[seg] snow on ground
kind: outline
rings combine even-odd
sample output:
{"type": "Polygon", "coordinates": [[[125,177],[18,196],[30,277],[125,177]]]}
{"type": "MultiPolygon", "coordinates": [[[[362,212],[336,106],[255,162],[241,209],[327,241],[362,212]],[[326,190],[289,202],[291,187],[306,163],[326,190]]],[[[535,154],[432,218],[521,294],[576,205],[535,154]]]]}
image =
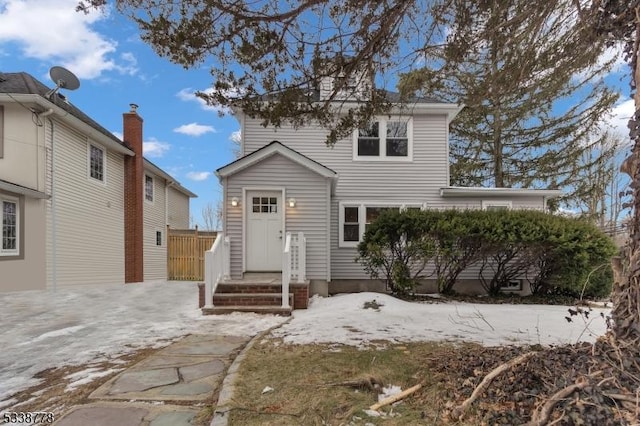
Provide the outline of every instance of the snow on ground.
{"type": "MultiPolygon", "coordinates": [[[[203,333],[251,336],[284,322],[286,318],[268,315],[242,314],[203,316],[197,306],[198,293],[196,284],[187,282],[157,282],[143,284],[87,286],[46,291],[17,292],[0,294],[0,341],[3,345],[0,355],[0,408],[13,404],[8,396],[40,381],[33,376],[46,368],[85,364],[87,368],[68,377],[70,389],[107,374],[107,367],[99,368],[101,362],[109,360],[116,365],[118,360],[112,358],[146,346],[160,347],[183,335],[203,333]]],[[[567,307],[535,305],[493,305],[462,303],[410,303],[377,293],[357,293],[324,298],[314,297],[308,310],[295,311],[292,321],[273,331],[274,335],[283,338],[286,343],[301,344],[314,343],[345,344],[363,347],[379,341],[401,342],[418,341],[473,341],[488,345],[517,344],[551,344],[574,343],[579,340],[591,341],[606,331],[605,322],[600,313],[608,314],[609,309],[595,308],[586,322],[580,317],[573,317],[572,323],[566,322],[567,307]],[[379,309],[363,309],[364,304],[374,300],[381,305],[379,309]]]]}
{"type": "MultiPolygon", "coordinates": [[[[33,374],[48,368],[88,363],[95,364],[146,346],[161,347],[182,335],[203,333],[250,336],[285,321],[282,317],[247,314],[234,314],[222,316],[203,316],[197,307],[198,297],[197,284],[190,282],[162,282],[122,285],[91,285],[74,288],[62,288],[55,291],[33,291],[0,293],[0,341],[2,345],[0,352],[0,407],[10,404],[6,397],[37,382],[33,374]]],[[[101,375],[99,369],[90,368],[69,378],[77,386],[101,375]]]]}
{"type": "Polygon", "coordinates": [[[420,341],[469,341],[489,346],[509,344],[562,344],[580,341],[592,341],[606,332],[606,323],[600,313],[608,314],[610,309],[594,308],[587,320],[575,315],[570,323],[564,318],[569,315],[566,306],[456,303],[423,303],[407,302],[379,293],[357,293],[340,295],[327,298],[313,297],[308,310],[295,310],[293,320],[272,332],[274,336],[283,338],[283,342],[292,344],[331,343],[365,347],[377,341],[403,342],[420,341]],[[363,308],[364,304],[374,300],[382,306],[378,310],[363,308]]]}

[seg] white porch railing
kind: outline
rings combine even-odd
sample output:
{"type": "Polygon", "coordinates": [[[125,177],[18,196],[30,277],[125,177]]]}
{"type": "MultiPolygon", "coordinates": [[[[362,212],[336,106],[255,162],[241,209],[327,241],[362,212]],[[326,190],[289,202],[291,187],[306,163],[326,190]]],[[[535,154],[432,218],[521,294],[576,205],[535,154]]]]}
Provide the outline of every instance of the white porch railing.
{"type": "Polygon", "coordinates": [[[293,236],[291,232],[287,232],[283,254],[282,279],[282,308],[289,308],[289,285],[294,277],[298,283],[304,283],[306,280],[306,239],[302,231],[293,236]]]}
{"type": "Polygon", "coordinates": [[[205,308],[213,308],[213,294],[215,293],[218,283],[225,279],[230,279],[230,238],[224,236],[224,233],[219,232],[210,250],[205,252],[205,308]]]}

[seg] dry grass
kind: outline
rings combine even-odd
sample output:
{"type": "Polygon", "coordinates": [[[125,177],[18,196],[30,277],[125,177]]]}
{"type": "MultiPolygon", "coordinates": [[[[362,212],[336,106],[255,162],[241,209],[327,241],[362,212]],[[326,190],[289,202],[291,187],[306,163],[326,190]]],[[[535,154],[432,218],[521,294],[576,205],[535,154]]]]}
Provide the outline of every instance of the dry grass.
{"type": "Polygon", "coordinates": [[[372,423],[389,425],[420,424],[440,424],[439,417],[444,408],[444,402],[438,397],[442,379],[431,374],[426,365],[426,360],[433,360],[456,350],[452,345],[432,343],[389,345],[383,349],[360,350],[344,346],[308,345],[304,346],[282,345],[278,340],[266,340],[254,346],[242,363],[236,387],[230,421],[230,425],[340,425],[372,423]],[[376,402],[378,391],[369,389],[372,382],[400,386],[403,390],[420,382],[424,387],[395,407],[386,407],[381,410],[392,414],[385,418],[370,417],[363,411],[376,402]],[[273,391],[262,394],[263,389],[267,386],[273,387],[273,391]],[[363,384],[358,389],[357,383],[363,384]]]}

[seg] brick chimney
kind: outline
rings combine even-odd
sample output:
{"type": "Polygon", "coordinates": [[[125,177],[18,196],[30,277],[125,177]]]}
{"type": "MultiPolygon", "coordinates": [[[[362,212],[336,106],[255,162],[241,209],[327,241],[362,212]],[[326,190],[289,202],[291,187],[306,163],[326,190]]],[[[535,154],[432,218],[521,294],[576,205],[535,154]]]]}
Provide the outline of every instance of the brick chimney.
{"type": "Polygon", "coordinates": [[[123,140],[134,152],[135,156],[125,156],[124,161],[124,221],[125,243],[125,283],[144,282],[143,259],[143,186],[144,173],[143,156],[143,120],[137,113],[138,105],[130,104],[131,110],[123,115],[123,140]]]}

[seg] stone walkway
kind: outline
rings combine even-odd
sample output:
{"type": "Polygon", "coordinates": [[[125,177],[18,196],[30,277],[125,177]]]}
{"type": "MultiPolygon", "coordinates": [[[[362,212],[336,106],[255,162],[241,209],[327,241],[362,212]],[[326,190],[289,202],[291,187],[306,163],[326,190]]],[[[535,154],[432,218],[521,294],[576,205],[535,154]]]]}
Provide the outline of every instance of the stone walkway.
{"type": "Polygon", "coordinates": [[[101,386],[90,395],[91,403],[73,407],[55,424],[59,426],[85,426],[89,424],[93,426],[176,426],[191,425],[193,419],[219,389],[229,365],[251,338],[245,337],[209,335],[191,335],[165,348],[127,369],[101,386]]]}

